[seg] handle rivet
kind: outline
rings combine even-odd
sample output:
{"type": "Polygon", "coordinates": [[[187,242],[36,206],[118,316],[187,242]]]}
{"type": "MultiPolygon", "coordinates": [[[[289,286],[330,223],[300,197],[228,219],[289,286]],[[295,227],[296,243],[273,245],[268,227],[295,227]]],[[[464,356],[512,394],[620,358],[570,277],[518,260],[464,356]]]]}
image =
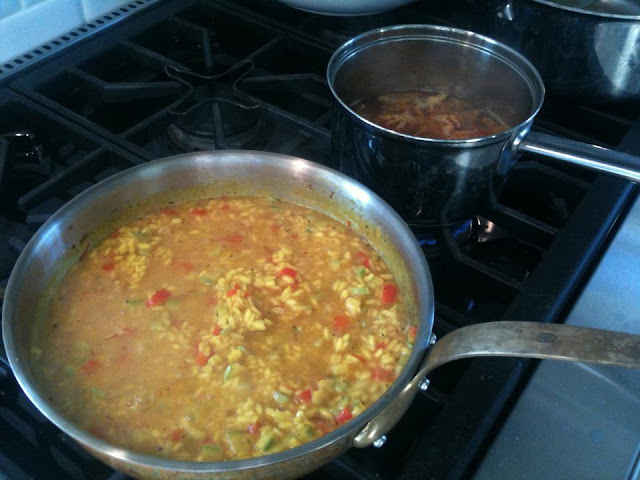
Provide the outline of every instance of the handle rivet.
{"type": "Polygon", "coordinates": [[[376,448],[380,448],[381,447],[386,443],[387,439],[386,435],[382,435],[375,440],[372,445],[376,448]]]}
{"type": "Polygon", "coordinates": [[[429,340],[429,344],[431,345],[434,345],[436,343],[437,339],[436,335],[432,333],[430,336],[429,340]]]}
{"type": "Polygon", "coordinates": [[[429,388],[430,382],[431,381],[427,378],[423,378],[420,382],[418,386],[420,390],[425,391],[429,388]]]}

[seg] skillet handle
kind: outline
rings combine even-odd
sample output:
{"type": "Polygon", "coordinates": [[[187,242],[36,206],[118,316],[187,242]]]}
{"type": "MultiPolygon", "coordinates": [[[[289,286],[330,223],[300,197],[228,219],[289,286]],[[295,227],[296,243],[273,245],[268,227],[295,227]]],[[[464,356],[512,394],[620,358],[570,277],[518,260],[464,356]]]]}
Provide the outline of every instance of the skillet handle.
{"type": "Polygon", "coordinates": [[[537,132],[529,132],[517,147],[518,152],[528,152],[620,177],[640,184],[640,158],[629,154],[597,146],[537,132]]]}
{"type": "Polygon", "coordinates": [[[424,377],[434,369],[451,361],[472,357],[497,356],[522,357],[620,366],[630,368],[640,368],[640,336],[597,329],[535,322],[504,322],[500,321],[474,325],[458,329],[445,336],[429,349],[420,370],[383,412],[373,419],[355,436],[353,444],[357,447],[366,447],[391,429],[399,420],[409,407],[424,377]]]}

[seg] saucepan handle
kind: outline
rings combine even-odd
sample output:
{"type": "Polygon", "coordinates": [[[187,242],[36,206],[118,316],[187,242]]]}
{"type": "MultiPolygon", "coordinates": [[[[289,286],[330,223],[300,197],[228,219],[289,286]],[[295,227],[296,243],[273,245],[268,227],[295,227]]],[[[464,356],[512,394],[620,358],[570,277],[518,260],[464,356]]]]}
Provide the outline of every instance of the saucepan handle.
{"type": "Polygon", "coordinates": [[[636,183],[640,183],[640,157],[590,144],[583,143],[564,138],[554,136],[537,132],[529,132],[521,142],[517,148],[519,152],[528,152],[606,173],[621,177],[636,183]]]}
{"type": "Polygon", "coordinates": [[[425,376],[435,368],[451,361],[472,357],[495,356],[522,357],[557,360],[620,366],[630,368],[640,368],[640,336],[597,329],[533,322],[490,322],[461,328],[446,335],[430,348],[420,370],[383,412],[368,423],[354,439],[354,447],[365,447],[371,445],[394,426],[407,410],[425,376]]]}

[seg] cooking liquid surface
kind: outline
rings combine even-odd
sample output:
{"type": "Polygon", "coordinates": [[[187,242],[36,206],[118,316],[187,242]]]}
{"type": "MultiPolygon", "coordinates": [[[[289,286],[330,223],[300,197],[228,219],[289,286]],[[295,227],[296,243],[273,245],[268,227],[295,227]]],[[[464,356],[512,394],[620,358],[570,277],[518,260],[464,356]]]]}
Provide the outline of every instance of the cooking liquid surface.
{"type": "Polygon", "coordinates": [[[119,446],[154,455],[180,460],[215,461],[252,457],[292,448],[325,434],[362,412],[388,388],[407,361],[417,329],[409,325],[406,310],[393,278],[383,260],[368,243],[349,228],[316,211],[267,198],[240,197],[195,201],[152,212],[114,232],[72,268],[53,295],[46,319],[32,349],[32,360],[50,400],[62,413],[84,429],[119,446]]]}
{"type": "Polygon", "coordinates": [[[353,103],[351,107],[355,112],[373,123],[390,130],[415,137],[434,139],[469,139],[493,135],[509,128],[501,119],[488,109],[479,107],[459,97],[442,92],[421,90],[403,90],[379,96],[366,97],[353,103]]]}

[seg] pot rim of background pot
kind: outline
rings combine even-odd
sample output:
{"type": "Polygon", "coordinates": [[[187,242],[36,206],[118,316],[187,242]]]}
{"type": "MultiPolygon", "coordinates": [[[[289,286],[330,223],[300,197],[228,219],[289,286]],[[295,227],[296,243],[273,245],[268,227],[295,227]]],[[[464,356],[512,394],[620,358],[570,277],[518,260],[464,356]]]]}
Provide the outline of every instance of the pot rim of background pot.
{"type": "MultiPolygon", "coordinates": [[[[543,0],[532,0],[533,2],[544,5],[551,8],[558,9],[577,14],[597,17],[601,20],[622,21],[636,21],[640,20],[640,14],[636,15],[625,13],[617,13],[615,10],[615,5],[607,5],[606,2],[594,2],[606,7],[601,10],[582,8],[568,5],[564,5],[555,1],[543,0]]],[[[509,1],[510,4],[512,0],[509,1]]]]}
{"type": "MultiPolygon", "coordinates": [[[[326,74],[329,87],[334,97],[347,112],[361,122],[378,133],[415,143],[446,146],[471,147],[505,140],[516,135],[528,127],[543,105],[545,94],[544,83],[538,71],[528,59],[513,49],[491,38],[466,30],[451,27],[423,24],[406,24],[385,27],[368,31],[356,36],[339,47],[329,60],[326,74]],[[366,95],[350,99],[344,99],[344,84],[349,80],[340,82],[343,71],[365,53],[370,53],[381,47],[391,46],[396,42],[414,42],[437,43],[441,45],[452,44],[475,50],[473,61],[477,61],[478,55],[485,55],[500,62],[521,81],[520,91],[529,93],[529,106],[518,113],[512,121],[504,121],[509,126],[504,130],[492,135],[463,139],[442,139],[413,136],[383,127],[363,117],[352,108],[353,103],[365,97],[366,95]]],[[[387,94],[391,92],[382,90],[377,95],[387,94]]],[[[394,71],[386,74],[393,75],[394,71]]],[[[377,63],[378,67],[383,63],[377,63]]]]}

